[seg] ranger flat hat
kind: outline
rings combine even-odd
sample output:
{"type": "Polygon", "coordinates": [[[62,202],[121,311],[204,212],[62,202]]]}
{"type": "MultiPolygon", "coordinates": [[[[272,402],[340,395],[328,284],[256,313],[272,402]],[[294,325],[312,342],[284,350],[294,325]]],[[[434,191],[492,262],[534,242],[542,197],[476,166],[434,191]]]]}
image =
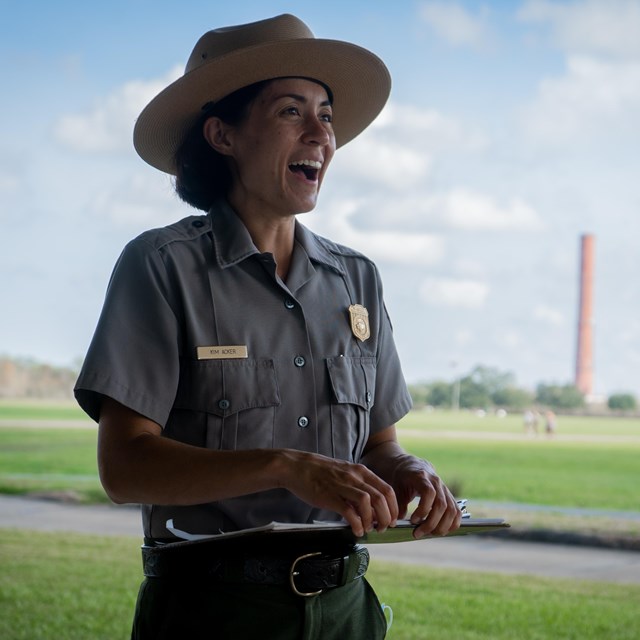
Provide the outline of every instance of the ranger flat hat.
{"type": "Polygon", "coordinates": [[[302,77],[315,80],[327,86],[333,94],[333,125],[337,146],[342,146],[363,131],[381,111],[389,95],[391,84],[389,72],[383,62],[368,50],[347,42],[316,38],[304,22],[292,15],[286,14],[253,23],[216,29],[205,33],[198,41],[187,63],[184,75],[164,89],[141,112],[134,129],[134,145],[137,152],[147,163],[169,174],[176,174],[174,155],[187,133],[202,113],[202,109],[207,103],[216,102],[239,89],[256,82],[283,77],[302,77]]]}

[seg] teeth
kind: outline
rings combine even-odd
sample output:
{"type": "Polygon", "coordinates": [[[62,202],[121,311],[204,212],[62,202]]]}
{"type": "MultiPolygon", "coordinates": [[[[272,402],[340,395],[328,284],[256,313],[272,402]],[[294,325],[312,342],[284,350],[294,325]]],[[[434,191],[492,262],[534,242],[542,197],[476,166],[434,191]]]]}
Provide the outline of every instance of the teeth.
{"type": "Polygon", "coordinates": [[[322,165],[322,163],[318,161],[310,160],[305,160],[307,159],[299,161],[293,162],[290,164],[293,166],[297,165],[308,166],[315,169],[321,169],[322,165]]]}

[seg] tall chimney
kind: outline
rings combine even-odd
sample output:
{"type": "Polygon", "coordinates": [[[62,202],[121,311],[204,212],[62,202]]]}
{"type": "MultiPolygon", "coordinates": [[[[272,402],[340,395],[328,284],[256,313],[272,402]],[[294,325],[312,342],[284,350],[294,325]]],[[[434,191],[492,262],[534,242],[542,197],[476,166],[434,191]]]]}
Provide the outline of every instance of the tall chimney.
{"type": "Polygon", "coordinates": [[[593,393],[593,348],[592,344],[593,338],[592,332],[593,326],[593,286],[594,264],[594,236],[590,234],[583,234],[581,238],[580,292],[575,381],[576,388],[587,396],[593,393]]]}

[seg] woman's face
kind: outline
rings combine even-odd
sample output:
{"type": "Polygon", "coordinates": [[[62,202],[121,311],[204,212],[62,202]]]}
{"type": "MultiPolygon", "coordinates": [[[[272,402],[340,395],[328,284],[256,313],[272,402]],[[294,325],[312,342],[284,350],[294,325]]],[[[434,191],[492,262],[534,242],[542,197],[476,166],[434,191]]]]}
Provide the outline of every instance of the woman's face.
{"type": "Polygon", "coordinates": [[[312,210],[315,206],[324,175],[335,151],[335,138],[332,125],[332,110],[326,90],[315,82],[297,78],[273,79],[258,95],[250,106],[247,116],[239,125],[228,127],[226,134],[228,144],[226,153],[230,157],[233,182],[229,195],[230,203],[240,211],[253,212],[258,206],[261,212],[268,215],[287,216],[312,210]]]}

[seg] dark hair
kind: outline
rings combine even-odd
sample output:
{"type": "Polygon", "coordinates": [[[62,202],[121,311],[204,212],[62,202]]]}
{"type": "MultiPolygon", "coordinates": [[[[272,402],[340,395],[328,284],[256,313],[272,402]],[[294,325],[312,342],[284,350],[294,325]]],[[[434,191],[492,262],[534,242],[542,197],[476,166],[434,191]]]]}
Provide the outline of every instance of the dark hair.
{"type": "Polygon", "coordinates": [[[268,80],[248,85],[226,96],[217,103],[208,103],[203,106],[203,112],[188,132],[175,154],[174,158],[176,168],[175,187],[176,192],[181,199],[195,208],[208,211],[216,199],[227,194],[231,184],[232,176],[225,157],[210,146],[203,134],[204,124],[209,117],[216,116],[229,125],[237,125],[247,116],[249,107],[253,101],[268,82],[268,80]]]}

